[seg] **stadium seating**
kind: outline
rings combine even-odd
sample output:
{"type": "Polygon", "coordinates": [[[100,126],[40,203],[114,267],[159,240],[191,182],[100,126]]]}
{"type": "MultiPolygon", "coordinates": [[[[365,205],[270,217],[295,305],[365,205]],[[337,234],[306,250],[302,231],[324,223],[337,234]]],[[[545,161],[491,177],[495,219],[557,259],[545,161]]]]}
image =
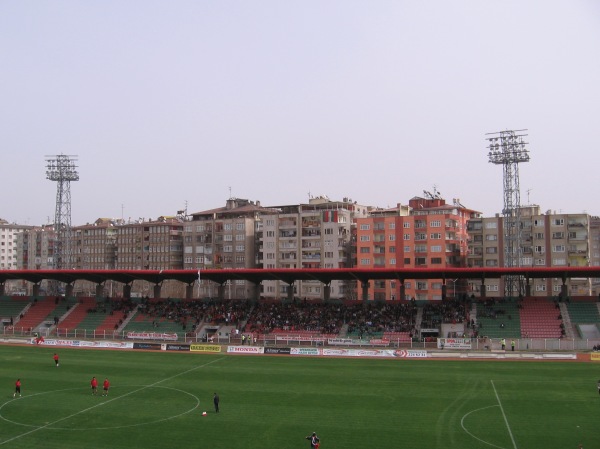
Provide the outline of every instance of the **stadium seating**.
{"type": "Polygon", "coordinates": [[[23,329],[24,332],[31,332],[46,320],[47,317],[52,314],[56,307],[55,301],[55,297],[45,297],[36,301],[35,298],[31,307],[27,311],[15,327],[17,329],[23,329]]]}
{"type": "Polygon", "coordinates": [[[559,317],[560,312],[553,302],[547,298],[529,297],[522,301],[522,307],[520,311],[521,325],[521,333],[524,338],[560,338],[563,334],[561,327],[562,321],[559,317]]]}
{"type": "Polygon", "coordinates": [[[514,300],[488,300],[483,303],[476,303],[477,309],[476,314],[477,318],[478,334],[481,337],[486,336],[492,338],[521,338],[521,322],[518,305],[514,300]]]}

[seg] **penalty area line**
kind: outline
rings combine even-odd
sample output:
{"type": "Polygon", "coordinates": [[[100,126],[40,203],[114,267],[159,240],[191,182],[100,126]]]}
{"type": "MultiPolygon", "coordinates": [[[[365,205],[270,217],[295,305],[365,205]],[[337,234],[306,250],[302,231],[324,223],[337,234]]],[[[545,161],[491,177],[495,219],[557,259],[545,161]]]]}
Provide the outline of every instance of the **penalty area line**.
{"type": "Polygon", "coordinates": [[[226,357],[221,357],[221,358],[213,360],[204,364],[194,367],[182,372],[161,380],[149,385],[142,387],[120,396],[113,398],[72,414],[31,430],[29,431],[11,438],[4,441],[0,441],[0,446],[34,433],[40,430],[51,427],[59,423],[67,420],[73,417],[89,411],[106,404],[155,386],[159,384],[209,365],[224,359],[226,357]]]}
{"type": "Polygon", "coordinates": [[[496,398],[504,419],[506,426],[512,442],[513,444],[514,449],[518,449],[512,432],[509,424],[504,410],[498,394],[495,386],[493,380],[491,380],[491,382],[496,398]]]}

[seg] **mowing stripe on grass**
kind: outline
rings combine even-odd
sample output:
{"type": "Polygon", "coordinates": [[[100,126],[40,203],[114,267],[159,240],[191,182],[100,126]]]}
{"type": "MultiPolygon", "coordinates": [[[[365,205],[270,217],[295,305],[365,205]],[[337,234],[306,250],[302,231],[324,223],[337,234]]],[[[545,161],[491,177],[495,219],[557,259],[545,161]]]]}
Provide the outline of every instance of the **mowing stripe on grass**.
{"type": "Polygon", "coordinates": [[[494,384],[493,380],[491,380],[491,383],[496,397],[501,411],[506,425],[512,442],[515,449],[518,449],[514,438],[510,427],[504,410],[502,405],[498,394],[494,384]]]}
{"type": "Polygon", "coordinates": [[[125,394],[100,403],[70,415],[34,429],[4,441],[0,441],[0,446],[31,434],[43,429],[51,427],[60,422],[65,421],[71,418],[106,404],[117,400],[162,383],[209,365],[222,360],[226,357],[222,357],[195,367],[161,380],[149,385],[144,386],[125,394]]]}

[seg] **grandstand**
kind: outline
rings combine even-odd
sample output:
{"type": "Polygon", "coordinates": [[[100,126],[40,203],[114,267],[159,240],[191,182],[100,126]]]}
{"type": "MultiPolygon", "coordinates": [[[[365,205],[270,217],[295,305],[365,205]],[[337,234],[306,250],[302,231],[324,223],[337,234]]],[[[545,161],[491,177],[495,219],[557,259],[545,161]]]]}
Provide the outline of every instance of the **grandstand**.
{"type": "Polygon", "coordinates": [[[478,301],[471,299],[422,302],[418,301],[350,301],[345,303],[317,301],[277,301],[217,300],[149,299],[129,300],[112,298],[98,299],[87,297],[69,299],[50,297],[34,301],[29,297],[5,297],[0,303],[0,316],[4,322],[4,332],[28,335],[41,330],[61,337],[120,338],[128,332],[160,333],[177,334],[179,341],[207,341],[212,336],[215,342],[239,342],[242,335],[272,344],[281,344],[285,337],[297,344],[312,340],[335,339],[353,339],[358,344],[368,344],[373,340],[388,341],[390,346],[411,345],[435,343],[438,338],[486,337],[494,339],[567,339],[594,340],[592,344],[600,342],[600,313],[596,299],[561,301],[536,297],[516,299],[489,298],[478,301]],[[11,329],[5,321],[15,316],[15,326],[11,329]],[[53,321],[58,316],[60,324],[54,328],[53,321]],[[22,312],[24,318],[16,322],[22,312]],[[572,326],[575,331],[567,335],[572,326]]]}

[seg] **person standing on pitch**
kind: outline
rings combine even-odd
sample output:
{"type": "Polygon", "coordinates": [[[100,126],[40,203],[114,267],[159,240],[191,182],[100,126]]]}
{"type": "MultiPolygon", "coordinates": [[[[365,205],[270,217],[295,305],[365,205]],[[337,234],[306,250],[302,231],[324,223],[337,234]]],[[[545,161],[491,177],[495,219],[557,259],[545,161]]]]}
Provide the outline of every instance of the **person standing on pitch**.
{"type": "Polygon", "coordinates": [[[53,358],[55,362],[55,366],[58,367],[59,365],[59,355],[58,357],[57,353],[54,353],[54,354],[53,358]]]}
{"type": "Polygon", "coordinates": [[[313,431],[312,435],[305,437],[305,439],[310,440],[310,447],[313,448],[318,449],[320,445],[320,440],[315,431],[314,433],[313,431]]]}
{"type": "Polygon", "coordinates": [[[597,385],[599,394],[600,394],[600,380],[599,380],[597,385]]]}
{"type": "Polygon", "coordinates": [[[102,396],[108,396],[108,392],[110,387],[110,383],[108,379],[106,377],[103,383],[103,392],[102,396]]]}
{"type": "Polygon", "coordinates": [[[15,392],[13,395],[13,399],[18,394],[20,398],[21,396],[21,383],[20,378],[16,380],[15,385],[15,392]]]}
{"type": "Polygon", "coordinates": [[[97,394],[98,381],[97,380],[95,377],[93,377],[90,383],[92,391],[92,394],[95,395],[97,394]]]}
{"type": "Polygon", "coordinates": [[[215,411],[217,413],[219,413],[219,402],[220,400],[218,395],[215,391],[214,395],[213,400],[215,411]]]}

